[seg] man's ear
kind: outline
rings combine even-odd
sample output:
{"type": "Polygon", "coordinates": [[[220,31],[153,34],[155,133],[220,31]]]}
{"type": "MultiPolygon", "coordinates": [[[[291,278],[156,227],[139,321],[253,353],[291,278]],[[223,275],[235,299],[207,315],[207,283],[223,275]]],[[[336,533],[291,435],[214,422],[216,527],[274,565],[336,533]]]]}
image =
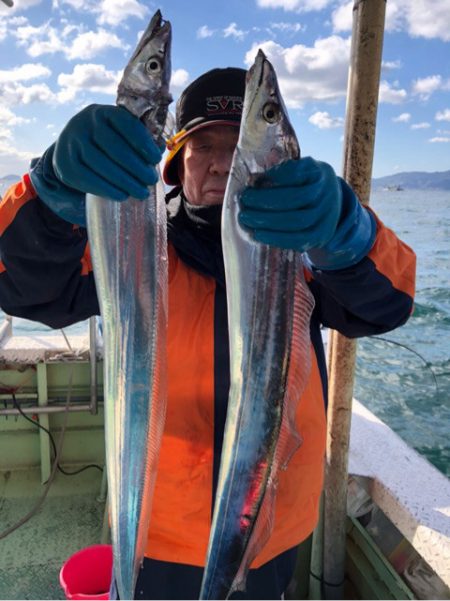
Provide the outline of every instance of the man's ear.
{"type": "Polygon", "coordinates": [[[185,150],[184,146],[182,147],[178,153],[177,160],[177,173],[180,182],[182,186],[184,182],[184,150],[185,150]]]}

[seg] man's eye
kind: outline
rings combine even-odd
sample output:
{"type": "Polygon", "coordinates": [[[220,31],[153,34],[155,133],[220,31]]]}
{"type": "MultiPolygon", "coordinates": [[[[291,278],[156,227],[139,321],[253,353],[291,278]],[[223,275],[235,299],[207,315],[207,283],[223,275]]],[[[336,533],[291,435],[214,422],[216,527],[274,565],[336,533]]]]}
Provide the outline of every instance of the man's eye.
{"type": "Polygon", "coordinates": [[[211,146],[207,144],[200,144],[195,146],[194,145],[194,150],[198,152],[206,152],[210,150],[211,148],[211,146]]]}

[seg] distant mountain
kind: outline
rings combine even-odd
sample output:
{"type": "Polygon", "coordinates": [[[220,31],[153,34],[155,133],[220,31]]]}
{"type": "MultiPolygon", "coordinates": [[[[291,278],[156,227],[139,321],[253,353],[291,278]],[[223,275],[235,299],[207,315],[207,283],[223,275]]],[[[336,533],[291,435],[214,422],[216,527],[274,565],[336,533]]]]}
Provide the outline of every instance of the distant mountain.
{"type": "Polygon", "coordinates": [[[433,189],[438,190],[450,190],[450,170],[441,172],[404,172],[379,178],[372,179],[372,188],[375,189],[385,188],[394,190],[397,189],[412,189],[429,190],[433,189]]]}
{"type": "MultiPolygon", "coordinates": [[[[450,190],[450,170],[441,172],[404,172],[383,177],[372,179],[372,189],[414,189],[429,190],[433,189],[440,190],[450,190]]],[[[0,199],[8,188],[13,184],[21,179],[21,176],[12,174],[0,177],[0,199]]]]}
{"type": "Polygon", "coordinates": [[[0,199],[4,194],[10,186],[17,182],[21,179],[21,176],[17,175],[5,175],[7,176],[0,177],[0,199]]]}

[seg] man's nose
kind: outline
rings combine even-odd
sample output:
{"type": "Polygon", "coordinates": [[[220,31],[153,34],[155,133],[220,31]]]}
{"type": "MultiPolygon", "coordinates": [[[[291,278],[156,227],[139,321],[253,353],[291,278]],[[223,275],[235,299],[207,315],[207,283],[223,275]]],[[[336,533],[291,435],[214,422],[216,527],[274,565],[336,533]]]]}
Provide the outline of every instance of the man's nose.
{"type": "Polygon", "coordinates": [[[233,154],[227,151],[215,151],[210,156],[210,169],[209,169],[212,174],[223,175],[229,175],[233,154]]]}

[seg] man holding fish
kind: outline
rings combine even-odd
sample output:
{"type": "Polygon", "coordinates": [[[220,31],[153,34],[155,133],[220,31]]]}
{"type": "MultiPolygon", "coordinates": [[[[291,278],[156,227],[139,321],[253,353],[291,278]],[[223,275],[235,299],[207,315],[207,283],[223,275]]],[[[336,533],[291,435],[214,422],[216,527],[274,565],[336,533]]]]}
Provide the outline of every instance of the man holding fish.
{"type": "MultiPolygon", "coordinates": [[[[230,383],[230,367],[226,292],[221,233],[221,212],[241,123],[247,73],[240,68],[210,70],[188,86],[177,103],[176,134],[168,140],[162,179],[173,189],[167,194],[168,222],[169,298],[167,345],[168,402],[145,558],[137,583],[136,598],[195,599],[199,596],[217,487],[230,383]]],[[[310,317],[311,365],[294,416],[302,441],[278,479],[273,531],[252,562],[244,593],[233,593],[230,598],[281,599],[292,577],[299,543],[307,539],[316,525],[323,478],[327,382],[320,326],[332,327],[349,337],[379,334],[402,325],[411,314],[414,290],[415,254],[370,211],[362,206],[351,189],[326,163],[300,156],[285,133],[287,160],[266,171],[263,178],[239,191],[239,223],[246,236],[267,246],[303,253],[304,275],[315,305],[310,317]]],[[[8,192],[0,206],[0,304],[5,312],[38,321],[59,328],[99,313],[84,216],[85,194],[92,194],[120,202],[130,197],[144,200],[159,176],[156,169],[163,152],[144,125],[122,107],[91,105],[70,120],[55,143],[32,166],[30,174],[8,192]]],[[[263,118],[269,123],[277,116],[271,99],[263,104],[263,118]]],[[[242,532],[251,516],[243,515],[242,532]]],[[[275,273],[268,273],[269,287],[275,273]]]]}

